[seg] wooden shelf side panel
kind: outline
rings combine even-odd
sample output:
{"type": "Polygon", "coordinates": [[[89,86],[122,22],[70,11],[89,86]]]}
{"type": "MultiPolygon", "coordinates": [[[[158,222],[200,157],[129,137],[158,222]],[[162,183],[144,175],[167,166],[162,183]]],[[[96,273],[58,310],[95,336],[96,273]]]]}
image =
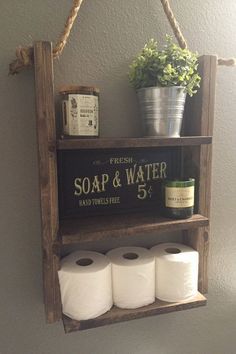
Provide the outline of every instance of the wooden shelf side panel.
{"type": "Polygon", "coordinates": [[[56,149],[51,147],[56,145],[55,113],[54,108],[54,90],[52,45],[48,42],[36,42],[34,46],[35,85],[36,101],[36,120],[38,144],[39,176],[39,183],[41,203],[42,239],[43,267],[44,299],[47,322],[51,323],[61,319],[61,304],[57,272],[59,265],[59,252],[54,252],[53,245],[58,236],[59,221],[58,212],[58,199],[56,149]]]}
{"type": "MultiPolygon", "coordinates": [[[[197,95],[189,100],[186,107],[185,126],[185,134],[196,135],[213,135],[214,112],[217,60],[217,56],[202,56],[200,59],[199,70],[201,78],[201,87],[197,95]]],[[[196,207],[196,212],[210,218],[211,192],[212,145],[205,145],[203,146],[183,148],[183,158],[185,162],[184,174],[195,177],[197,182],[197,191],[195,203],[196,207]]],[[[199,267],[199,291],[206,294],[208,290],[208,261],[209,243],[210,227],[208,226],[200,229],[191,230],[184,232],[184,237],[185,243],[198,250],[200,256],[199,267]]]]}

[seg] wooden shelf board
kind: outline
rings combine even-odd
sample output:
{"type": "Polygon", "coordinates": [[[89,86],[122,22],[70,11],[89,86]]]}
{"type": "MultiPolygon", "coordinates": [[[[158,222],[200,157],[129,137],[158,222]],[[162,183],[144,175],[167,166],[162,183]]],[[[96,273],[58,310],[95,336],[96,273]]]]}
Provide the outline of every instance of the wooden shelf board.
{"type": "Polygon", "coordinates": [[[127,236],[134,236],[139,233],[153,232],[154,231],[160,232],[181,230],[185,230],[209,225],[209,219],[199,214],[194,214],[192,218],[178,220],[168,219],[149,212],[137,212],[139,213],[112,215],[88,217],[81,219],[74,219],[62,220],[60,224],[59,234],[63,245],[77,243],[95,241],[127,236]]]}
{"type": "Polygon", "coordinates": [[[98,327],[120,322],[132,320],[140,318],[145,317],[168,313],[172,312],[185,310],[195,308],[206,305],[207,299],[199,292],[195,297],[181,302],[173,303],[168,303],[157,299],[153,304],[143,307],[136,309],[120,309],[115,306],[108,312],[103,315],[98,317],[94,319],[83,321],[79,321],[73,320],[63,314],[63,320],[64,328],[66,333],[98,327]]]}
{"type": "Polygon", "coordinates": [[[212,140],[212,136],[187,136],[189,137],[165,138],[158,137],[132,138],[92,138],[88,139],[70,138],[66,138],[57,140],[57,149],[60,150],[89,149],[110,148],[114,149],[127,148],[144,148],[172,146],[191,146],[205,144],[211,144],[212,140]]]}

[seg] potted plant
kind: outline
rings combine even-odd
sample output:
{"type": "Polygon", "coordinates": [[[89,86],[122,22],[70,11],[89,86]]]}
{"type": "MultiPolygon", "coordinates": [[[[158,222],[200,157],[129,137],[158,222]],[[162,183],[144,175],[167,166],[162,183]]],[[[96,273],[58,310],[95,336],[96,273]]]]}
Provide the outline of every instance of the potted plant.
{"type": "Polygon", "coordinates": [[[166,36],[166,42],[163,49],[159,49],[156,41],[152,39],[145,45],[141,52],[133,61],[130,66],[129,77],[131,86],[136,89],[140,105],[145,134],[147,136],[162,136],[179,137],[181,129],[186,93],[191,96],[197,92],[196,88],[200,85],[200,77],[197,71],[198,63],[198,54],[187,49],[182,49],[172,41],[171,36],[166,36]]]}

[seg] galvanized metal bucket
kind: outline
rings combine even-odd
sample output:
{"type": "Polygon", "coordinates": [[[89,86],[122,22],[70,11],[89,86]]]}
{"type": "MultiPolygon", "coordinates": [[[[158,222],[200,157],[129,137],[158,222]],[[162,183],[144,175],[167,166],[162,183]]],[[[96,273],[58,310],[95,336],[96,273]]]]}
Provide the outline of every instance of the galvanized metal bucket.
{"type": "Polygon", "coordinates": [[[158,136],[179,137],[181,129],[183,117],[184,107],[186,98],[186,94],[183,87],[177,86],[172,86],[170,87],[151,87],[139,89],[137,92],[140,106],[145,136],[158,136]]]}

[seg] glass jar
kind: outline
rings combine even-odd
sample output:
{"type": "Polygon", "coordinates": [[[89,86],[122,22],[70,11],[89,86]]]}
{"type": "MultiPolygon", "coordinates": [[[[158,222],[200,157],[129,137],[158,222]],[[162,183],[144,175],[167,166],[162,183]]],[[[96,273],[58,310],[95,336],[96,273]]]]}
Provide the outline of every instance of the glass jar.
{"type": "Polygon", "coordinates": [[[193,215],[194,207],[194,191],[195,179],[189,178],[190,179],[178,180],[168,180],[164,181],[164,185],[163,189],[164,195],[164,212],[165,216],[176,219],[184,219],[189,218],[193,215]]]}
{"type": "Polygon", "coordinates": [[[89,137],[95,137],[99,136],[99,89],[94,87],[88,86],[66,86],[61,88],[59,92],[62,96],[62,106],[63,126],[63,130],[64,134],[68,136],[89,137]]]}

